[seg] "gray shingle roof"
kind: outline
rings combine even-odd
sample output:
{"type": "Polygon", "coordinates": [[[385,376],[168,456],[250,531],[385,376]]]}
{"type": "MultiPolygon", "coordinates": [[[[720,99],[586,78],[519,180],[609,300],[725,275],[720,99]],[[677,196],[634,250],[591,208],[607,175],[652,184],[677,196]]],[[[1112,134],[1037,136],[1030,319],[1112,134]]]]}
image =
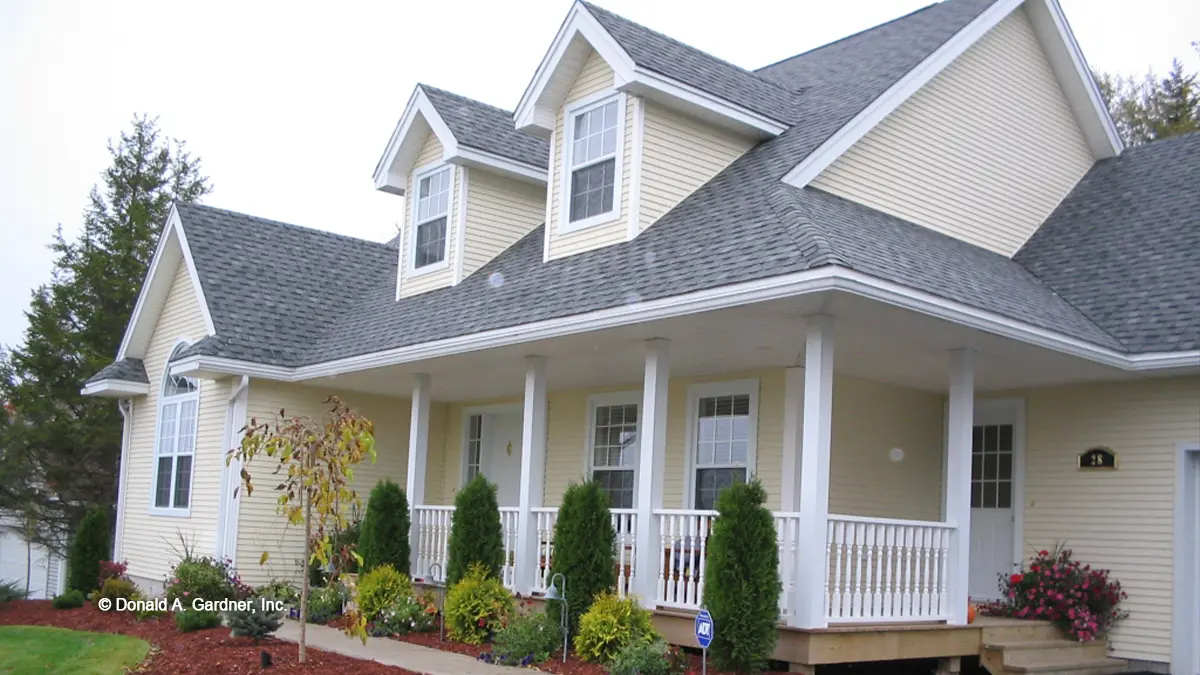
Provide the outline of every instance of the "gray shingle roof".
{"type": "Polygon", "coordinates": [[[1014,258],[1133,352],[1200,350],[1200,132],[1125,150],[1120,156],[1097,162],[1014,258]]]}
{"type": "Polygon", "coordinates": [[[547,168],[549,149],[548,141],[516,130],[510,111],[429,86],[419,85],[460,144],[540,168],[547,168]]]}
{"type": "MultiPolygon", "coordinates": [[[[180,206],[180,214],[218,333],[195,344],[185,354],[209,354],[275,365],[299,366],[654,299],[835,264],[1117,350],[1157,345],[1118,340],[1120,332],[1101,319],[1103,312],[1072,296],[1096,297],[1097,308],[1115,300],[1125,282],[1118,278],[1101,293],[1083,280],[1058,279],[1055,260],[1094,260],[1097,254],[1084,247],[1071,249],[1091,222],[1087,213],[1129,213],[1130,225],[1105,221],[1105,227],[1130,236],[1121,245],[1134,245],[1132,231],[1165,217],[1178,216],[1179,229],[1169,229],[1169,251],[1146,253],[1148,265],[1170,253],[1196,249],[1195,200],[1172,203],[1188,183],[1186,175],[1136,178],[1159,153],[1140,149],[1097,166],[1058,211],[1049,223],[1017,257],[1028,269],[1007,258],[820,191],[781,184],[781,177],[908,71],[992,4],[992,0],[948,0],[867,32],[760,70],[757,78],[799,92],[790,102],[803,122],[750,150],[632,241],[543,263],[540,226],[458,285],[395,301],[396,248],[205,207],[180,206]],[[1106,194],[1109,185],[1118,186],[1109,207],[1090,210],[1091,200],[1106,194]],[[1126,206],[1121,195],[1133,192],[1141,207],[1126,206]],[[1157,196],[1163,203],[1151,208],[1147,201],[1157,196]]],[[[1173,289],[1156,305],[1176,314],[1160,332],[1194,329],[1182,316],[1197,307],[1197,296],[1173,289]]],[[[658,35],[624,21],[630,44],[654,45],[658,35]]],[[[1178,162],[1198,144],[1182,140],[1178,146],[1162,146],[1165,161],[1178,162]]],[[[707,69],[712,87],[738,79],[724,65],[707,69]]],[[[471,127],[471,105],[464,105],[457,123],[471,127]]],[[[1134,306],[1124,302],[1112,315],[1119,318],[1134,306]]],[[[1143,290],[1147,297],[1163,290],[1153,283],[1143,290]]],[[[1170,278],[1179,283],[1197,279],[1181,273],[1170,278]]],[[[1160,341],[1185,349],[1188,341],[1160,341]]]]}
{"type": "Polygon", "coordinates": [[[87,380],[87,384],[108,379],[148,384],[149,382],[142,359],[126,358],[109,364],[87,380]]]}
{"type": "Polygon", "coordinates": [[[581,2],[586,8],[629,55],[635,64],[715,95],[783,123],[798,122],[794,108],[795,94],[786,87],[738,66],[732,64],[587,2],[581,2]]]}

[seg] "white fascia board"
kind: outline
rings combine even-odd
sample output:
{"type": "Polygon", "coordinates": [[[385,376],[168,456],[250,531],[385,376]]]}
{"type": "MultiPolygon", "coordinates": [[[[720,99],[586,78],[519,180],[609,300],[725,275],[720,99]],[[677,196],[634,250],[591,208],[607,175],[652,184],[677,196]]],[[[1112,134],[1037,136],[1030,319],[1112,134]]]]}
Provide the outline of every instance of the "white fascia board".
{"type": "Polygon", "coordinates": [[[521,181],[545,186],[547,179],[547,172],[546,168],[523,163],[482,150],[458,144],[457,151],[446,160],[460,165],[487,168],[521,181]]]}
{"type": "Polygon", "coordinates": [[[1060,83],[1094,157],[1100,159],[1119,155],[1124,147],[1118,131],[1109,113],[1081,50],[1063,12],[1058,0],[1029,0],[1027,11],[1034,30],[1060,83]]]}
{"type": "Polygon", "coordinates": [[[179,258],[187,267],[191,284],[201,311],[207,335],[215,335],[215,327],[177,209],[173,205],[166,226],[161,235],[120,346],[116,360],[122,360],[128,357],[142,358],[161,309],[166,300],[171,284],[171,275],[173,270],[163,271],[179,258]],[[153,308],[154,317],[144,316],[148,308],[153,308]]]}
{"type": "Polygon", "coordinates": [[[148,395],[149,391],[149,384],[143,383],[112,379],[104,379],[85,384],[80,393],[85,396],[93,396],[107,398],[125,398],[148,395]]]}
{"type": "Polygon", "coordinates": [[[616,85],[630,81],[634,68],[633,60],[628,54],[581,3],[575,2],[526,88],[513,115],[515,125],[518,130],[546,138],[554,130],[557,109],[563,101],[541,101],[547,88],[559,73],[561,61],[577,35],[588,43],[613,70],[616,85]]]}
{"type": "Polygon", "coordinates": [[[783,182],[798,187],[804,187],[892,112],[941,72],[970,47],[1021,5],[1023,0],[999,0],[952,37],[838,130],[783,177],[783,182]]]}
{"type": "Polygon", "coordinates": [[[976,329],[1128,371],[1146,372],[1151,370],[1198,367],[1199,352],[1148,354],[1133,356],[990,312],[836,266],[826,266],[817,269],[622,306],[435,341],[294,368],[264,365],[209,357],[191,357],[172,365],[171,374],[201,377],[221,377],[234,374],[284,381],[300,381],[409,363],[559,337],[827,291],[846,292],[976,329]]]}
{"type": "Polygon", "coordinates": [[[443,147],[443,159],[447,161],[457,152],[457,141],[421,87],[417,84],[374,172],[374,182],[377,190],[399,195],[405,194],[412,163],[420,149],[416,143],[425,139],[412,137],[413,126],[419,116],[428,125],[443,147]],[[412,156],[402,158],[402,154],[412,156]]]}
{"type": "Polygon", "coordinates": [[[717,96],[647,69],[635,67],[633,74],[620,89],[662,102],[673,108],[682,109],[692,115],[738,132],[761,138],[778,136],[788,129],[788,125],[717,96]]]}

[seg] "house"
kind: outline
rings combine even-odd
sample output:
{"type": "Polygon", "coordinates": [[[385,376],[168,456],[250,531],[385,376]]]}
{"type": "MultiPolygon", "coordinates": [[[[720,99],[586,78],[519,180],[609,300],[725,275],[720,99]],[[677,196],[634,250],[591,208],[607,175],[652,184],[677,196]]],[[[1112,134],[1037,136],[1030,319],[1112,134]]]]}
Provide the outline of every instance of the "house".
{"type": "Polygon", "coordinates": [[[544,590],[557,502],[569,481],[591,476],[609,490],[620,542],[621,588],[668,617],[696,609],[705,579],[702,550],[719,489],[757,475],[769,491],[782,549],[781,656],[798,664],[971,653],[986,639],[967,625],[968,600],[995,597],[998,578],[1035,550],[1066,541],[1083,561],[1112,570],[1128,592],[1129,617],[1112,636],[1114,657],[1197,673],[1200,480],[1200,134],[1123,149],[1056,0],[948,0],[756,71],[732,65],[583,1],[574,3],[513,113],[421,84],[416,87],[374,173],[375,188],[396,195],[403,230],[393,243],[372,243],[204,206],[179,204],[171,212],[116,361],[84,384],[85,393],[127,400],[116,550],[138,582],[151,588],[167,574],[181,536],[202,553],[231,558],[251,583],[298,574],[301,534],[276,514],[272,491],[236,492],[239,466],[223,462],[246,420],[286,412],[320,416],[324,397],[335,392],[376,423],[378,461],[355,474],[363,492],[382,477],[404,483],[413,506],[414,573],[425,578],[443,560],[454,493],[477,472],[497,483],[508,554],[504,583],[522,593],[544,590]],[[877,633],[903,627],[943,647],[821,657],[816,643],[868,625],[877,633]]]}

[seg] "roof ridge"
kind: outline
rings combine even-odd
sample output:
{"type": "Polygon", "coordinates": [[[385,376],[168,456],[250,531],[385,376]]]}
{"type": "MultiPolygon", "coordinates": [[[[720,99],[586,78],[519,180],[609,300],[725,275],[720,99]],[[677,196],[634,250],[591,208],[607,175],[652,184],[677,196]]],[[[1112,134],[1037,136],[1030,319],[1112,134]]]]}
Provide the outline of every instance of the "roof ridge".
{"type": "Polygon", "coordinates": [[[589,0],[575,0],[590,11],[595,10],[617,18],[687,49],[693,50],[719,62],[753,77],[758,81],[769,85],[782,91],[791,93],[794,91],[772,80],[761,76],[755,71],[717,56],[709,52],[689,44],[655,29],[649,27],[595,4],[589,0]]]}
{"type": "Polygon", "coordinates": [[[459,99],[478,105],[487,107],[509,116],[513,116],[513,111],[508,110],[499,106],[477,99],[424,83],[418,83],[417,87],[440,94],[459,99]]]}
{"type": "Polygon", "coordinates": [[[883,27],[909,18],[915,15],[939,6],[942,2],[935,2],[903,15],[861,30],[791,56],[783,58],[750,71],[757,74],[764,70],[814,53],[883,27]]]}
{"type": "Polygon", "coordinates": [[[293,224],[261,217],[233,210],[192,202],[179,202],[174,206],[186,209],[191,208],[234,216],[246,219],[262,225],[275,226],[328,237],[346,240],[358,243],[367,244],[390,250],[388,242],[380,242],[312,227],[293,224]]]}
{"type": "Polygon", "coordinates": [[[812,220],[808,211],[798,199],[797,188],[780,182],[771,190],[768,199],[773,209],[785,224],[785,231],[806,259],[811,252],[812,263],[809,268],[827,265],[836,265],[853,269],[846,258],[839,253],[817,224],[812,220]]]}

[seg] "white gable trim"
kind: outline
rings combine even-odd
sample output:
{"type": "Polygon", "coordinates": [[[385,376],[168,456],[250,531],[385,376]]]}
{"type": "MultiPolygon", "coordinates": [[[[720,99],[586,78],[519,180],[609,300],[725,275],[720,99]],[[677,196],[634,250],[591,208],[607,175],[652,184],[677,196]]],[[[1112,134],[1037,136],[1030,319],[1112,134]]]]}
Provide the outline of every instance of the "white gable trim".
{"type": "MultiPolygon", "coordinates": [[[[1020,6],[1026,0],[998,0],[882,94],[785,175],[782,181],[796,187],[804,187],[900,106],[1020,6]]],[[[1068,27],[1056,0],[1028,0],[1030,19],[1052,65],[1095,158],[1111,157],[1119,154],[1122,146],[1077,45],[1068,27]],[[1073,74],[1059,66],[1070,59],[1073,74]],[[1061,51],[1057,65],[1053,55],[1061,51]],[[1102,127],[1104,138],[1102,142],[1098,136],[1102,127]]]]}
{"type": "Polygon", "coordinates": [[[576,73],[566,71],[561,67],[564,59],[568,57],[581,62],[586,41],[613,70],[615,89],[656,99],[671,107],[679,108],[717,124],[757,136],[776,136],[787,129],[787,125],[727,100],[647,69],[637,67],[632,58],[600,24],[585,6],[576,1],[572,7],[522,96],[514,115],[517,130],[547,138],[555,127],[556,114],[576,73]]]}
{"type": "Polygon", "coordinates": [[[175,267],[181,261],[186,264],[193,291],[202,314],[207,335],[214,335],[216,331],[196,268],[177,209],[173,205],[166,226],[161,235],[117,355],[116,360],[120,361],[126,358],[143,358],[161,310],[165,303],[172,284],[175,267]]]}
{"type": "Polygon", "coordinates": [[[404,196],[415,160],[425,140],[425,127],[437,137],[443,148],[442,160],[447,163],[485,167],[524,181],[542,184],[545,180],[545,171],[541,168],[475,148],[460,145],[420,85],[415,88],[374,172],[374,179],[376,190],[404,196]]]}
{"type": "Polygon", "coordinates": [[[983,331],[1135,373],[1185,368],[1189,373],[1200,369],[1200,351],[1130,355],[998,314],[837,266],[825,266],[816,269],[693,292],[665,298],[491,330],[294,368],[261,364],[217,357],[191,356],[171,364],[171,374],[214,378],[234,374],[293,382],[403,364],[616,327],[814,293],[835,291],[853,294],[983,331]]]}

